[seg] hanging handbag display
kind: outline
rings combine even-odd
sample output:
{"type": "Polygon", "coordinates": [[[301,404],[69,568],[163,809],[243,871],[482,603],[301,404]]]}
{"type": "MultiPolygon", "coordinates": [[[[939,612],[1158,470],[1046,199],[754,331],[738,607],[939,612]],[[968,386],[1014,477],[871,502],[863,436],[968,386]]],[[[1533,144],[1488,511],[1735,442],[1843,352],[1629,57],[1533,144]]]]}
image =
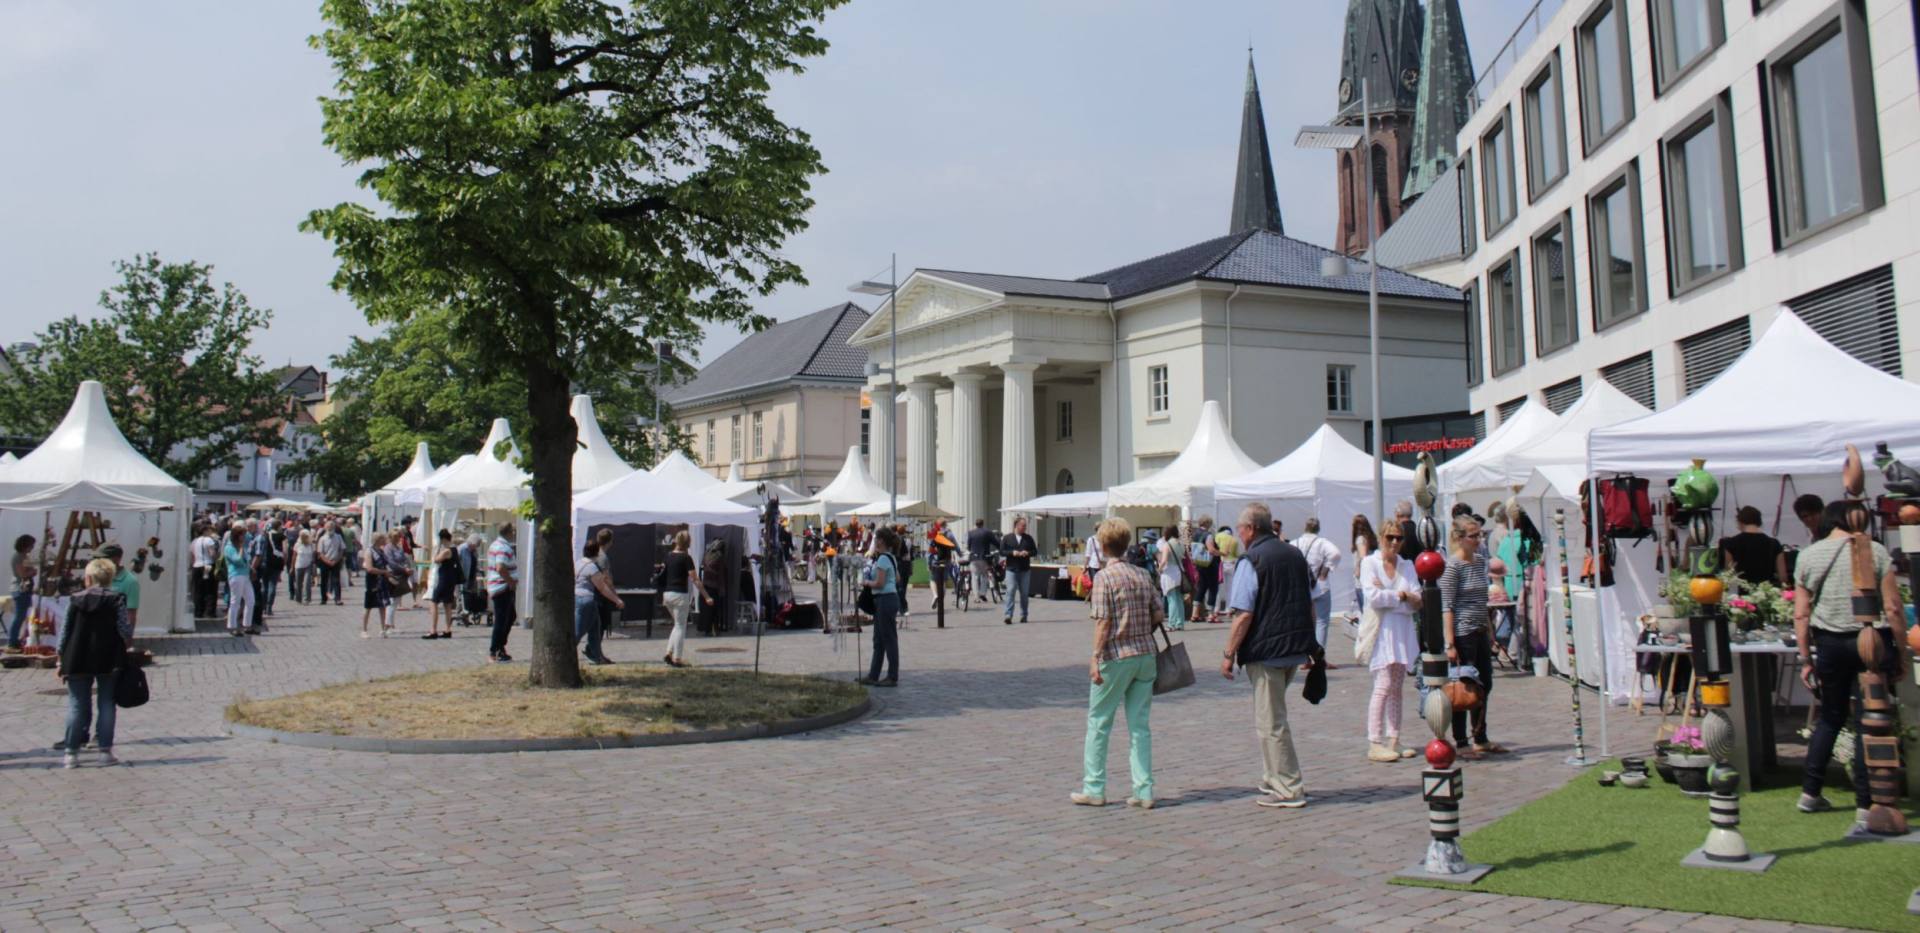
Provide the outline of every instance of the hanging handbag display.
{"type": "Polygon", "coordinates": [[[1153,695],[1160,695],[1193,685],[1197,681],[1184,643],[1173,643],[1164,625],[1157,625],[1156,629],[1165,641],[1166,647],[1156,652],[1156,677],[1152,689],[1153,695]]]}

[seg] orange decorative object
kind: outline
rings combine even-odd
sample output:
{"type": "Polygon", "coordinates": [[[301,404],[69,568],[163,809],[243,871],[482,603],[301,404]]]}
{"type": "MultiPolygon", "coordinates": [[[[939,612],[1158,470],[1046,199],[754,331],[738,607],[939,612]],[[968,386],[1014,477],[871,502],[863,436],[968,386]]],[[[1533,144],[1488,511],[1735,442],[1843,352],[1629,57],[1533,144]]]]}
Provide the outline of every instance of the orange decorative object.
{"type": "Polygon", "coordinates": [[[1900,525],[1920,525],[1920,504],[1909,502],[1899,507],[1898,517],[1900,525]]]}
{"type": "Polygon", "coordinates": [[[1908,629],[1907,638],[1908,644],[1911,650],[1920,655],[1920,626],[1916,626],[1908,629]]]}
{"type": "Polygon", "coordinates": [[[1482,692],[1478,685],[1467,681],[1450,681],[1444,686],[1443,691],[1454,712],[1464,712],[1479,709],[1482,701],[1482,692]]]}
{"type": "Polygon", "coordinates": [[[1865,473],[1861,455],[1857,447],[1848,443],[1845,447],[1845,455],[1842,472],[1843,490],[1848,498],[1859,498],[1865,494],[1865,473]]]}
{"type": "Polygon", "coordinates": [[[1730,684],[1725,681],[1702,682],[1699,686],[1700,701],[1704,706],[1717,707],[1730,706],[1730,684]]]}
{"type": "Polygon", "coordinates": [[[1689,582],[1689,596],[1697,603],[1704,606],[1720,605],[1724,595],[1724,585],[1718,578],[1710,576],[1694,576],[1689,582]]]}

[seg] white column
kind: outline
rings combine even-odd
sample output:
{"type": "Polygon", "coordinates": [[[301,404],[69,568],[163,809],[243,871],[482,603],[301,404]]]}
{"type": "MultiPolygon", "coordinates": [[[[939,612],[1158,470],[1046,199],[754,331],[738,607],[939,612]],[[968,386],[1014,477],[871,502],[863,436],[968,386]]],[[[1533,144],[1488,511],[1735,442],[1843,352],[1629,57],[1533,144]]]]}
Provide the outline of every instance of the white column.
{"type": "MultiPolygon", "coordinates": [[[[988,504],[991,511],[1035,497],[1036,465],[1034,445],[1034,399],[1033,376],[1039,364],[1027,363],[1007,363],[1002,366],[1004,377],[1001,502],[988,504]]],[[[1011,530],[1012,513],[1000,513],[1002,529],[1011,530]]]]}
{"type": "Polygon", "coordinates": [[[907,385],[908,404],[906,437],[907,441],[907,473],[905,499],[929,499],[936,494],[935,433],[933,393],[935,386],[930,382],[916,381],[907,385]]]}
{"type": "Polygon", "coordinates": [[[871,418],[869,428],[869,470],[883,487],[891,491],[896,488],[898,481],[898,462],[893,440],[893,427],[897,403],[887,384],[869,387],[871,418]]]}
{"type": "Polygon", "coordinates": [[[951,486],[955,499],[952,511],[961,516],[960,528],[968,529],[976,518],[990,518],[985,500],[982,430],[981,387],[984,375],[976,373],[955,373],[953,377],[953,441],[951,486]]]}

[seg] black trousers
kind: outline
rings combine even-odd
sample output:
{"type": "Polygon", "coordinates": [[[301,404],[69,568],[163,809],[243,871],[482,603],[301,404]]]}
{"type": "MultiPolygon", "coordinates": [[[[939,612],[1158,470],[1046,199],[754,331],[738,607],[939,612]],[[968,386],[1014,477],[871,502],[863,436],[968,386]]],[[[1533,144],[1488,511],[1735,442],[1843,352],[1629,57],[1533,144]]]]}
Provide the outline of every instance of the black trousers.
{"type": "Polygon", "coordinates": [[[515,603],[515,590],[508,589],[490,596],[493,613],[493,623],[489,653],[489,657],[495,657],[506,653],[509,635],[518,618],[515,603]]]}
{"type": "Polygon", "coordinates": [[[899,665],[899,649],[896,617],[899,606],[899,597],[895,594],[875,594],[876,612],[871,626],[873,651],[869,674],[869,680],[880,680],[884,661],[887,672],[887,680],[897,680],[899,665]]]}
{"type": "MultiPolygon", "coordinates": [[[[1858,677],[1866,669],[1859,655],[1856,635],[1836,633],[1811,627],[1814,652],[1814,667],[1818,680],[1818,714],[1806,757],[1803,778],[1803,793],[1814,796],[1821,795],[1839,731],[1850,721],[1859,692],[1858,677]]],[[[1854,732],[1854,755],[1851,771],[1856,808],[1866,809],[1871,803],[1867,772],[1862,763],[1865,758],[1858,728],[1854,732]]],[[[1884,654],[1897,657],[1890,644],[1884,654]]]]}
{"type": "Polygon", "coordinates": [[[194,568],[192,581],[194,614],[196,618],[214,618],[218,616],[218,581],[213,568],[194,568]]]}
{"type": "Polygon", "coordinates": [[[1458,664],[1473,666],[1477,670],[1482,690],[1482,699],[1478,708],[1472,711],[1454,711],[1452,719],[1452,732],[1456,746],[1464,746],[1468,739],[1470,718],[1472,741],[1477,744],[1486,744],[1488,740],[1486,722],[1493,677],[1492,651],[1490,634],[1485,628],[1466,635],[1455,634],[1454,644],[1459,656],[1458,664]]]}
{"type": "Polygon", "coordinates": [[[342,567],[339,565],[329,566],[323,563],[315,562],[319,571],[320,599],[322,603],[327,601],[330,595],[336,603],[342,601],[341,578],[342,567]]]}

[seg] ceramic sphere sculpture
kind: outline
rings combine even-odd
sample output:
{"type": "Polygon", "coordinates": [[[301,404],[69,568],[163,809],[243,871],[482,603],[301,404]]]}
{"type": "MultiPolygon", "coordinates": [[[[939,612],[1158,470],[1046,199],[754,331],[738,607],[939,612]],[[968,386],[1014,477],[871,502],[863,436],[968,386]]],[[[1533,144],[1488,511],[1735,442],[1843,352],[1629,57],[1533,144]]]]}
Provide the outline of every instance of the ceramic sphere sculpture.
{"type": "Polygon", "coordinates": [[[1439,580],[1446,568],[1446,558],[1437,551],[1424,551],[1415,558],[1414,567],[1417,578],[1423,582],[1433,582],[1439,580]]]}
{"type": "Polygon", "coordinates": [[[1425,759],[1430,767],[1437,770],[1444,770],[1450,768],[1455,762],[1455,748],[1445,739],[1436,738],[1428,743],[1425,749],[1425,759]]]}

